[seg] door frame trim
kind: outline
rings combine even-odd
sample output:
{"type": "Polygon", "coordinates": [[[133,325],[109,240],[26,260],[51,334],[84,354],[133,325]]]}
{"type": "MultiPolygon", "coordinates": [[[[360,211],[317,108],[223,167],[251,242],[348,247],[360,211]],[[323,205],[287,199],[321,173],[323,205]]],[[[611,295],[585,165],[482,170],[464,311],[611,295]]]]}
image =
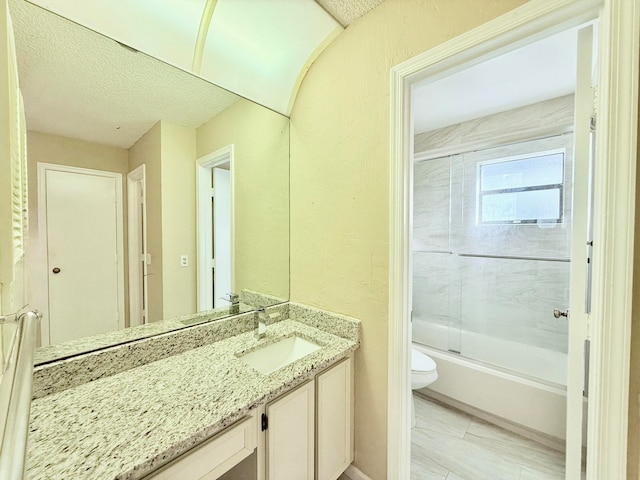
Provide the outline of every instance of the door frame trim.
{"type": "Polygon", "coordinates": [[[146,255],[148,254],[147,233],[146,175],[145,164],[141,164],[127,174],[127,240],[129,307],[129,327],[142,324],[136,322],[133,326],[135,314],[141,310],[140,299],[146,308],[143,325],[148,323],[149,306],[148,301],[148,284],[147,280],[148,266],[146,255]],[[139,209],[135,208],[136,202],[134,196],[134,184],[140,181],[142,185],[142,218],[140,218],[139,209]],[[142,243],[142,251],[140,255],[145,255],[145,260],[142,266],[142,272],[140,272],[140,260],[134,259],[132,246],[136,245],[140,239],[142,243]],[[138,277],[142,273],[143,292],[139,292],[138,277]],[[138,226],[142,222],[142,239],[137,236],[138,226]]]}
{"type": "Polygon", "coordinates": [[[626,477],[632,284],[635,207],[638,94],[638,47],[640,36],[640,22],[636,3],[623,0],[532,0],[518,8],[392,68],[390,74],[390,178],[388,399],[387,477],[408,479],[410,470],[410,359],[411,247],[412,157],[410,87],[428,76],[435,76],[482,61],[537,36],[542,36],[600,16],[599,76],[599,132],[596,148],[600,166],[596,171],[597,176],[595,205],[594,280],[592,313],[591,406],[589,410],[587,479],[626,477]]]}
{"type": "Polygon", "coordinates": [[[43,279],[45,288],[43,289],[44,301],[41,307],[42,316],[41,327],[41,346],[50,345],[49,300],[47,230],[46,171],[55,171],[82,174],[112,178],[116,179],[116,241],[118,293],[118,328],[123,330],[125,321],[124,250],[123,190],[121,173],[70,166],[41,162],[37,162],[38,202],[38,244],[43,260],[42,271],[44,275],[43,279]]]}
{"type": "Polygon", "coordinates": [[[196,195],[197,263],[197,303],[198,311],[213,309],[213,280],[207,273],[211,265],[203,269],[201,259],[213,258],[213,250],[212,239],[206,234],[212,230],[212,215],[211,208],[201,205],[201,193],[206,188],[206,181],[210,180],[211,170],[219,165],[229,162],[230,166],[230,185],[231,207],[230,217],[231,229],[231,247],[230,251],[231,261],[231,290],[235,291],[234,261],[235,257],[235,222],[234,215],[235,205],[234,201],[235,179],[234,144],[229,144],[196,160],[196,195]]]}

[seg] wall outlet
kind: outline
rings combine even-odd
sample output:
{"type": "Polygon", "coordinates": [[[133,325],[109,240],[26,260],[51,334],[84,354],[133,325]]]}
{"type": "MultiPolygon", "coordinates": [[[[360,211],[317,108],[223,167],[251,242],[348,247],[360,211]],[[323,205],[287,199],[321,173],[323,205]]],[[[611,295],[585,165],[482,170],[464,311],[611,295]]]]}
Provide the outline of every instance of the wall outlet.
{"type": "Polygon", "coordinates": [[[185,267],[189,265],[189,262],[188,255],[181,255],[180,259],[180,263],[181,267],[185,267]]]}

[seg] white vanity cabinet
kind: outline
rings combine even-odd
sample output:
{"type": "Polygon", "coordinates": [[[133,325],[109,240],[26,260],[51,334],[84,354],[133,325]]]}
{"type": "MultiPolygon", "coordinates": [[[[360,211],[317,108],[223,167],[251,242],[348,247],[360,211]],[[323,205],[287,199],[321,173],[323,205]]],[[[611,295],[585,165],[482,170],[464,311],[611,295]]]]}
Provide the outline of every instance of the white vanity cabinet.
{"type": "Polygon", "coordinates": [[[262,423],[266,428],[264,444],[265,452],[265,475],[258,474],[258,479],[275,480],[336,480],[353,461],[353,362],[351,357],[343,360],[319,374],[312,380],[266,405],[265,410],[266,419],[262,423]]]}
{"type": "Polygon", "coordinates": [[[316,390],[316,480],[336,480],[353,461],[353,362],[351,358],[347,358],[317,376],[315,384],[316,390]]]}
{"type": "MultiPolygon", "coordinates": [[[[147,477],[146,480],[213,480],[228,472],[224,478],[248,480],[246,474],[232,468],[255,451],[257,461],[251,469],[257,480],[336,480],[353,461],[353,359],[348,357],[320,373],[314,378],[260,407],[254,409],[250,415],[147,477]]],[[[242,472],[246,472],[246,464],[242,472]]]]}
{"type": "Polygon", "coordinates": [[[314,382],[310,381],[266,405],[263,425],[266,429],[266,479],[271,480],[314,480],[314,402],[314,382]]]}

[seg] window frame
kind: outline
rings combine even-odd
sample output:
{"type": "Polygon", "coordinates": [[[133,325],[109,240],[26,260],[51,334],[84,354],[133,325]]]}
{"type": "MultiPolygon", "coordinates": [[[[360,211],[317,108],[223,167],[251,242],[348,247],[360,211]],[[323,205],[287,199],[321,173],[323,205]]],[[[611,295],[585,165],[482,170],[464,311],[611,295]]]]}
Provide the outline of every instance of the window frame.
{"type": "Polygon", "coordinates": [[[545,150],[524,154],[502,157],[476,162],[476,226],[517,225],[560,224],[564,223],[564,193],[566,181],[566,148],[559,148],[557,149],[545,150]],[[505,163],[533,158],[562,154],[562,183],[487,190],[482,191],[481,170],[483,166],[501,163],[505,163]],[[558,205],[559,215],[557,219],[545,219],[541,221],[538,219],[524,219],[489,221],[482,220],[482,200],[484,196],[490,195],[537,191],[542,190],[559,190],[559,201],[558,205]]]}

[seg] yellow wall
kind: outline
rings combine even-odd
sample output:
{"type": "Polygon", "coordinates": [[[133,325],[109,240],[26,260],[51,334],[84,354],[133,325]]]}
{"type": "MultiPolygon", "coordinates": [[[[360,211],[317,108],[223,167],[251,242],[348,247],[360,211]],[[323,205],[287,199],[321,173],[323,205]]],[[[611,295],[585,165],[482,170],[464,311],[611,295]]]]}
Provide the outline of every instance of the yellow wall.
{"type": "MultiPolygon", "coordinates": [[[[128,171],[128,153],[126,149],[110,146],[54,135],[30,131],[27,134],[29,211],[29,230],[27,264],[27,280],[29,287],[27,294],[27,301],[35,308],[42,308],[46,303],[47,278],[46,274],[44,245],[40,245],[38,229],[38,191],[37,166],[39,162],[121,173],[123,177],[123,196],[126,200],[126,175],[128,171]]],[[[125,274],[125,322],[128,317],[128,292],[127,288],[128,280],[125,274]]],[[[125,253],[125,266],[126,264],[126,202],[123,200],[125,253]]]]}
{"type": "Polygon", "coordinates": [[[129,150],[129,159],[128,170],[131,171],[143,164],[145,165],[146,199],[147,251],[151,257],[151,262],[148,266],[147,284],[148,290],[148,321],[152,322],[163,320],[163,294],[162,207],[161,180],[161,125],[159,121],[141,137],[129,150]]]}
{"type": "Polygon", "coordinates": [[[129,149],[129,172],[145,163],[147,224],[147,248],[152,260],[148,270],[149,321],[157,321],[196,312],[196,257],[195,174],[195,130],[160,120],[129,149]],[[180,255],[189,255],[189,267],[180,267],[180,255]]]}
{"type": "Polygon", "coordinates": [[[195,130],[177,125],[166,121],[161,121],[162,195],[162,254],[164,319],[194,313],[196,309],[196,294],[197,290],[196,235],[195,140],[195,130]],[[190,264],[186,267],[180,267],[180,255],[188,255],[190,264]]]}
{"type": "Polygon", "coordinates": [[[317,59],[302,82],[291,117],[291,300],[356,317],[363,321],[363,343],[356,355],[355,465],[374,480],[386,478],[387,352],[388,331],[389,91],[389,72],[391,67],[520,5],[524,0],[485,1],[469,0],[386,0],[375,9],[347,28],[317,59]]]}
{"type": "Polygon", "coordinates": [[[289,119],[254,103],[241,99],[223,112],[197,129],[197,159],[230,144],[234,144],[234,263],[234,290],[238,292],[246,288],[283,298],[289,298],[289,119]]]}

